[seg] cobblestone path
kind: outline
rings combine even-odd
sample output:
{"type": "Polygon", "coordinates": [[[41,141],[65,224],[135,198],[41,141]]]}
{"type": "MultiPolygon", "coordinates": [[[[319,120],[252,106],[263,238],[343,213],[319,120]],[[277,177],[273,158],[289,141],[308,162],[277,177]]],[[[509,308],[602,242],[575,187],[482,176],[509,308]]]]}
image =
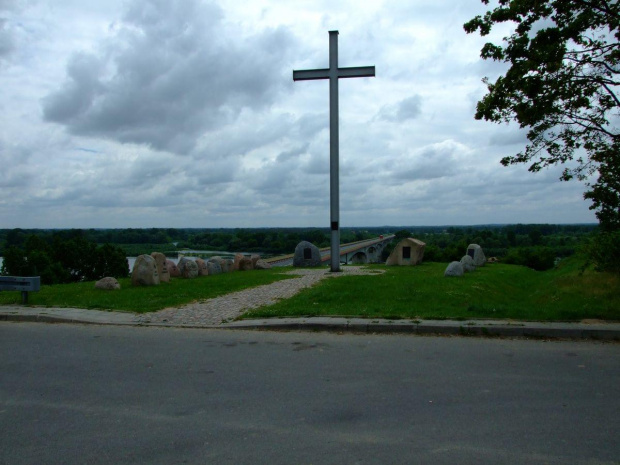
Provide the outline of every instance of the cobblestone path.
{"type": "Polygon", "coordinates": [[[297,275],[298,277],[281,281],[224,295],[216,298],[195,302],[184,306],[164,309],[157,312],[136,316],[135,321],[139,323],[164,323],[168,325],[202,325],[207,326],[216,325],[233,320],[249,310],[276,303],[280,300],[290,298],[302,290],[310,287],[323,279],[354,275],[370,275],[384,272],[381,270],[369,270],[362,267],[349,266],[343,267],[341,273],[332,273],[326,269],[315,270],[311,269],[298,269],[289,271],[285,274],[297,275]]]}

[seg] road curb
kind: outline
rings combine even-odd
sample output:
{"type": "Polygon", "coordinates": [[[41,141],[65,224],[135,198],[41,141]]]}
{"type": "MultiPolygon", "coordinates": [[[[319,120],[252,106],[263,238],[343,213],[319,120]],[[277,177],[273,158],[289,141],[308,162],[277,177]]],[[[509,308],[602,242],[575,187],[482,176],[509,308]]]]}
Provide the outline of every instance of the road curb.
{"type": "Polygon", "coordinates": [[[609,341],[620,341],[620,323],[599,323],[595,324],[575,323],[505,322],[499,320],[469,321],[439,320],[371,320],[358,318],[326,317],[267,319],[259,320],[241,320],[219,325],[210,325],[147,323],[132,320],[135,315],[121,314],[113,312],[101,312],[90,315],[88,309],[68,317],[60,308],[55,315],[49,308],[44,312],[32,312],[31,308],[27,314],[19,311],[0,312],[0,321],[52,323],[86,324],[126,326],[244,330],[324,331],[329,332],[338,332],[458,336],[522,338],[568,339],[583,339],[609,341]]]}
{"type": "Polygon", "coordinates": [[[454,335],[484,337],[509,337],[571,339],[585,339],[615,341],[620,341],[620,323],[590,325],[579,323],[557,323],[513,322],[509,323],[482,321],[484,322],[443,320],[438,321],[368,320],[361,319],[325,318],[285,319],[249,320],[242,320],[218,326],[224,329],[259,330],[323,331],[370,333],[433,335],[454,335]]]}

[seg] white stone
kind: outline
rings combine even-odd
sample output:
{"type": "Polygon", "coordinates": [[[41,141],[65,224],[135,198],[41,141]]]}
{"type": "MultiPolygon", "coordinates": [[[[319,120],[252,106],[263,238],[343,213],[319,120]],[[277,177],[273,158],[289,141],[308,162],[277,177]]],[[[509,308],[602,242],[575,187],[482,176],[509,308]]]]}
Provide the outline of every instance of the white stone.
{"type": "Polygon", "coordinates": [[[463,266],[465,272],[471,272],[475,271],[476,267],[474,263],[474,261],[472,257],[468,255],[466,255],[461,258],[460,262],[463,266]]]}
{"type": "Polygon", "coordinates": [[[462,264],[458,261],[454,261],[449,264],[444,273],[445,278],[446,277],[459,277],[464,275],[464,269],[462,264]]]}

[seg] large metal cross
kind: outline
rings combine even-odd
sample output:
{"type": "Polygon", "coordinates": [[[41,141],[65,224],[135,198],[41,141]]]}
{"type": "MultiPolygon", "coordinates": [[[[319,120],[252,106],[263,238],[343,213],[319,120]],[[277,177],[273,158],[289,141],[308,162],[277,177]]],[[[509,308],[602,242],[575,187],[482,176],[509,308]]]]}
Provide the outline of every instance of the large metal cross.
{"type": "Polygon", "coordinates": [[[339,213],[339,119],[338,78],[369,77],[375,76],[375,66],[338,68],[338,31],[329,31],[329,69],[293,70],[293,81],[308,80],[329,79],[330,83],[330,207],[331,229],[331,272],[340,272],[340,236],[339,213]]]}

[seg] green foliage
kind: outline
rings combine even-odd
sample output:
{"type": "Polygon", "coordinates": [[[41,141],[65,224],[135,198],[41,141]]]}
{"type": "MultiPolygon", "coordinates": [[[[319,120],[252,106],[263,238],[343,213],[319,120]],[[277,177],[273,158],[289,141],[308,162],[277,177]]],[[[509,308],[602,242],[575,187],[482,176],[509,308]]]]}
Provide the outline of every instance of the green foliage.
{"type": "MultiPolygon", "coordinates": [[[[523,128],[528,128],[528,144],[525,151],[502,159],[503,165],[530,163],[529,170],[535,172],[550,165],[567,164],[561,179],[568,180],[574,177],[584,180],[598,172],[598,177],[584,196],[590,200],[603,229],[616,230],[620,228],[620,198],[619,169],[620,137],[617,124],[612,120],[618,116],[620,106],[618,94],[620,66],[620,3],[610,0],[543,0],[539,1],[499,0],[496,8],[467,22],[464,26],[467,33],[478,31],[483,36],[487,36],[495,25],[507,22],[514,23],[515,31],[502,45],[487,43],[481,51],[482,58],[510,63],[508,71],[494,82],[484,78],[488,92],[477,105],[476,118],[496,122],[516,121],[523,128]]],[[[487,5],[490,0],[481,0],[487,5]]]]}
{"type": "Polygon", "coordinates": [[[538,271],[543,271],[551,269],[554,267],[556,256],[551,248],[547,247],[528,247],[524,248],[514,249],[502,260],[505,263],[525,266],[538,271]]]}
{"type": "Polygon", "coordinates": [[[128,276],[128,266],[124,251],[116,247],[106,244],[100,247],[78,234],[69,239],[63,239],[62,235],[56,235],[51,237],[49,242],[36,235],[31,235],[26,239],[22,248],[11,246],[6,250],[1,272],[8,275],[21,276],[41,276],[41,284],[56,284],[100,279],[105,276],[122,277],[128,276]]]}
{"type": "Polygon", "coordinates": [[[605,231],[595,235],[586,243],[584,251],[590,262],[594,264],[596,270],[601,271],[605,271],[620,274],[620,231],[615,231],[611,232],[605,231]]]}

